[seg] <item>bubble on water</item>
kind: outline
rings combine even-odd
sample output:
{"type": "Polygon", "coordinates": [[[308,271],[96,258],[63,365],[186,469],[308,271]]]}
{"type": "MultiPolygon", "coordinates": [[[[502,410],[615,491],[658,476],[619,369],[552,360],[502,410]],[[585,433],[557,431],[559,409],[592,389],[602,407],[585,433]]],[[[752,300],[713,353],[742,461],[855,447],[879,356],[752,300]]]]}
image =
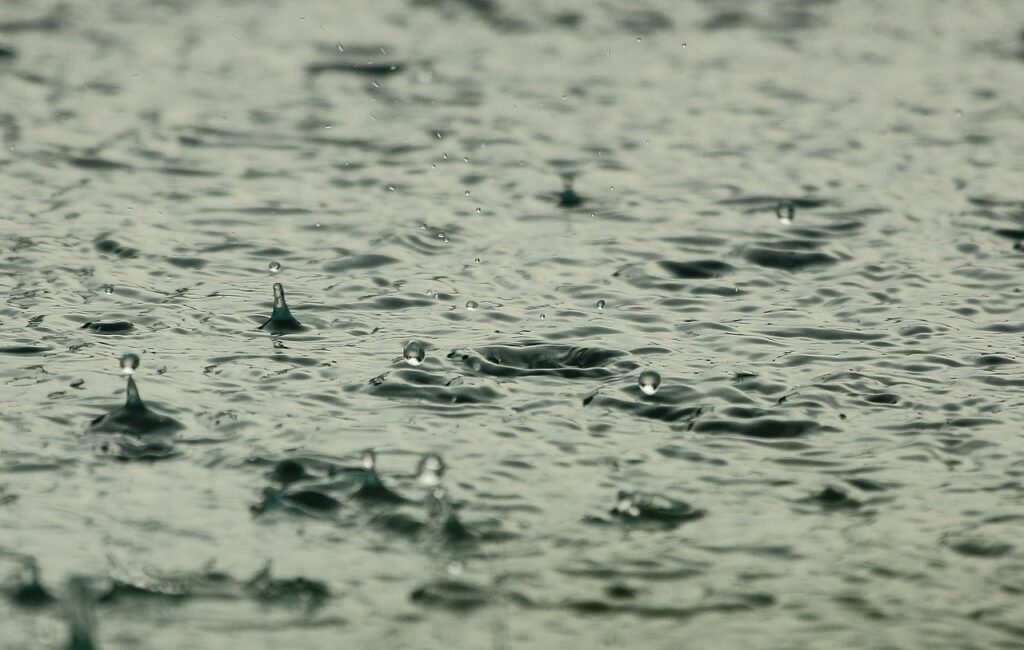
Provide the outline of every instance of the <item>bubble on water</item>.
{"type": "Polygon", "coordinates": [[[269,264],[268,268],[271,273],[278,273],[281,269],[281,263],[274,261],[269,264]]]}
{"type": "Polygon", "coordinates": [[[437,233],[437,237],[440,239],[445,239],[446,237],[446,233],[443,231],[437,233]]]}
{"type": "Polygon", "coordinates": [[[546,314],[542,314],[544,313],[540,314],[540,319],[542,320],[546,319],[546,314]]]}
{"type": "Polygon", "coordinates": [[[446,467],[441,457],[434,453],[428,453],[423,456],[418,463],[417,472],[417,480],[423,485],[429,487],[435,487],[441,484],[446,467]]]}
{"type": "Polygon", "coordinates": [[[110,295],[114,293],[114,287],[108,284],[103,286],[103,290],[105,294],[110,295]]]}
{"type": "Polygon", "coordinates": [[[371,449],[366,449],[361,456],[361,465],[366,471],[374,470],[376,463],[376,457],[375,452],[371,449]]]}
{"type": "Polygon", "coordinates": [[[601,299],[599,300],[598,300],[596,305],[598,310],[602,310],[604,309],[606,305],[606,301],[602,299],[601,299]]]}
{"type": "Polygon", "coordinates": [[[650,370],[646,370],[640,374],[638,381],[638,387],[645,395],[650,396],[654,395],[659,389],[661,382],[661,377],[656,371],[650,370]]]}
{"type": "Polygon", "coordinates": [[[412,366],[419,366],[425,358],[425,347],[421,342],[413,340],[408,342],[404,348],[403,353],[406,362],[412,366]]]}
{"type": "Polygon", "coordinates": [[[132,375],[139,366],[140,362],[140,359],[138,355],[133,353],[125,353],[120,359],[120,366],[122,374],[127,375],[132,375]]]}
{"type": "Polygon", "coordinates": [[[482,262],[481,258],[477,257],[474,261],[475,264],[479,264],[482,262]]]}
{"type": "Polygon", "coordinates": [[[793,203],[789,201],[782,201],[776,207],[776,215],[780,223],[788,225],[793,222],[795,214],[795,207],[793,203]]]}
{"type": "Polygon", "coordinates": [[[474,311],[478,309],[480,305],[475,301],[471,300],[466,302],[466,309],[470,311],[474,311]]]}

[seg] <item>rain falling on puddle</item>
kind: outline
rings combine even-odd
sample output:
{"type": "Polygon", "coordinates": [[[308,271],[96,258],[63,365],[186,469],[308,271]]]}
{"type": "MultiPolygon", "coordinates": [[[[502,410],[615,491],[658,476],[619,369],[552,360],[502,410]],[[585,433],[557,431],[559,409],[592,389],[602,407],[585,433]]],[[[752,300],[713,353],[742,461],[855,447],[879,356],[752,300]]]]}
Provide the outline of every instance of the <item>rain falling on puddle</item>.
{"type": "Polygon", "coordinates": [[[0,4],[0,640],[2,650],[146,648],[1011,648],[1024,646],[1024,405],[1022,356],[1024,11],[1012,0],[971,3],[744,2],[583,2],[424,0],[269,2],[9,0],[0,4]]]}

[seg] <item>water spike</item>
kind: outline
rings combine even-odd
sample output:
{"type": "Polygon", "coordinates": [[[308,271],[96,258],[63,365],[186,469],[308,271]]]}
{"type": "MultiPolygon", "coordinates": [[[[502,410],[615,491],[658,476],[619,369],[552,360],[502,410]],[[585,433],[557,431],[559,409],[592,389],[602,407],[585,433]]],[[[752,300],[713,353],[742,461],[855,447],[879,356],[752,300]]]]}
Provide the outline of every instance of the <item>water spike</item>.
{"type": "Polygon", "coordinates": [[[376,470],[376,455],[373,450],[369,449],[363,452],[361,456],[361,464],[364,470],[363,483],[353,496],[353,498],[365,501],[384,503],[403,503],[407,500],[384,485],[376,470]]]}
{"type": "Polygon", "coordinates": [[[125,402],[123,406],[94,419],[90,425],[93,430],[102,432],[128,434],[138,436],[157,433],[170,433],[183,428],[181,424],[172,418],[160,414],[146,406],[141,397],[133,376],[129,374],[126,378],[125,402]]]}
{"type": "Polygon", "coordinates": [[[563,191],[558,196],[558,206],[567,208],[576,207],[582,205],[584,201],[583,197],[578,194],[573,188],[573,175],[563,175],[563,191]]]}
{"type": "Polygon", "coordinates": [[[279,283],[273,284],[274,306],[273,311],[269,319],[260,326],[260,329],[267,329],[274,333],[278,333],[297,332],[306,329],[291,314],[286,302],[283,286],[279,283]]]}
{"type": "Polygon", "coordinates": [[[136,384],[132,376],[128,376],[126,387],[126,398],[125,409],[136,408],[145,408],[136,384]]]}
{"type": "Polygon", "coordinates": [[[69,601],[68,606],[69,640],[66,646],[67,650],[96,650],[99,646],[94,642],[95,630],[94,616],[92,610],[93,598],[84,580],[80,578],[73,578],[69,581],[68,590],[69,601]]]}

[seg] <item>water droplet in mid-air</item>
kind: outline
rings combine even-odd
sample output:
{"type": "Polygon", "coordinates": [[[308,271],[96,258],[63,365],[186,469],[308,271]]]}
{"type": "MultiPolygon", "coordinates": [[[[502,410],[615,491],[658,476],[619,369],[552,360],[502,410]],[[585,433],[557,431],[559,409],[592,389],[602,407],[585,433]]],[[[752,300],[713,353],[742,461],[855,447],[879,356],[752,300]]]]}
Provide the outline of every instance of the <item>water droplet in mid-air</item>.
{"type": "Polygon", "coordinates": [[[361,466],[368,471],[375,469],[376,459],[375,452],[370,449],[363,451],[361,458],[361,466]]]}
{"type": "Polygon", "coordinates": [[[139,366],[140,362],[140,359],[138,355],[133,353],[125,353],[120,359],[120,366],[122,374],[127,375],[132,375],[139,366]]]}
{"type": "Polygon", "coordinates": [[[403,355],[407,363],[412,366],[419,366],[423,361],[425,357],[425,347],[421,342],[413,340],[407,343],[403,351],[403,355]]]}
{"type": "Polygon", "coordinates": [[[602,310],[604,309],[606,305],[606,301],[602,299],[598,300],[597,305],[596,305],[598,310],[602,310]]]}
{"type": "Polygon", "coordinates": [[[472,311],[478,310],[479,306],[479,304],[475,301],[471,300],[466,302],[466,309],[472,311]]]}
{"type": "Polygon", "coordinates": [[[445,469],[445,464],[439,455],[432,453],[428,453],[420,459],[417,470],[417,480],[422,484],[428,487],[436,487],[441,483],[445,469]]]}
{"type": "Polygon", "coordinates": [[[782,201],[776,207],[776,215],[780,223],[787,225],[793,223],[795,212],[795,207],[793,203],[789,201],[782,201]]]}
{"type": "Polygon", "coordinates": [[[278,273],[281,269],[281,263],[274,261],[269,264],[268,268],[271,273],[278,273]]]}
{"type": "Polygon", "coordinates": [[[646,370],[640,374],[638,381],[638,386],[642,393],[648,396],[654,395],[659,389],[661,382],[661,377],[656,371],[650,370],[646,370]]]}

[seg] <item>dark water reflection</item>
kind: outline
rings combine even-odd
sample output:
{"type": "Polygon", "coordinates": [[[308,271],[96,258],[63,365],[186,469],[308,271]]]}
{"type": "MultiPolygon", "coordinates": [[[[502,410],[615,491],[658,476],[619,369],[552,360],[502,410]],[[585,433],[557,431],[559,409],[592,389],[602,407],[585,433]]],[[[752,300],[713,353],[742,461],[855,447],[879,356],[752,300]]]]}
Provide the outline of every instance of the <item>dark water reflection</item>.
{"type": "Polygon", "coordinates": [[[1024,558],[1021,324],[1024,214],[1021,126],[1024,9],[1010,0],[964,4],[771,1],[595,3],[399,0],[376,3],[154,0],[143,3],[9,0],[0,7],[0,331],[0,639],[4,648],[84,647],[215,648],[895,647],[1020,648],[1024,558]],[[126,404],[116,359],[137,351],[145,415],[126,404]],[[421,482],[416,463],[432,451],[448,464],[443,483],[421,482]],[[275,283],[284,285],[290,310],[271,318],[275,283]],[[657,393],[645,394],[637,379],[648,368],[662,377],[657,393]],[[424,344],[421,364],[402,355],[410,340],[424,344]],[[376,450],[374,484],[362,462],[364,449],[376,450]]]}

